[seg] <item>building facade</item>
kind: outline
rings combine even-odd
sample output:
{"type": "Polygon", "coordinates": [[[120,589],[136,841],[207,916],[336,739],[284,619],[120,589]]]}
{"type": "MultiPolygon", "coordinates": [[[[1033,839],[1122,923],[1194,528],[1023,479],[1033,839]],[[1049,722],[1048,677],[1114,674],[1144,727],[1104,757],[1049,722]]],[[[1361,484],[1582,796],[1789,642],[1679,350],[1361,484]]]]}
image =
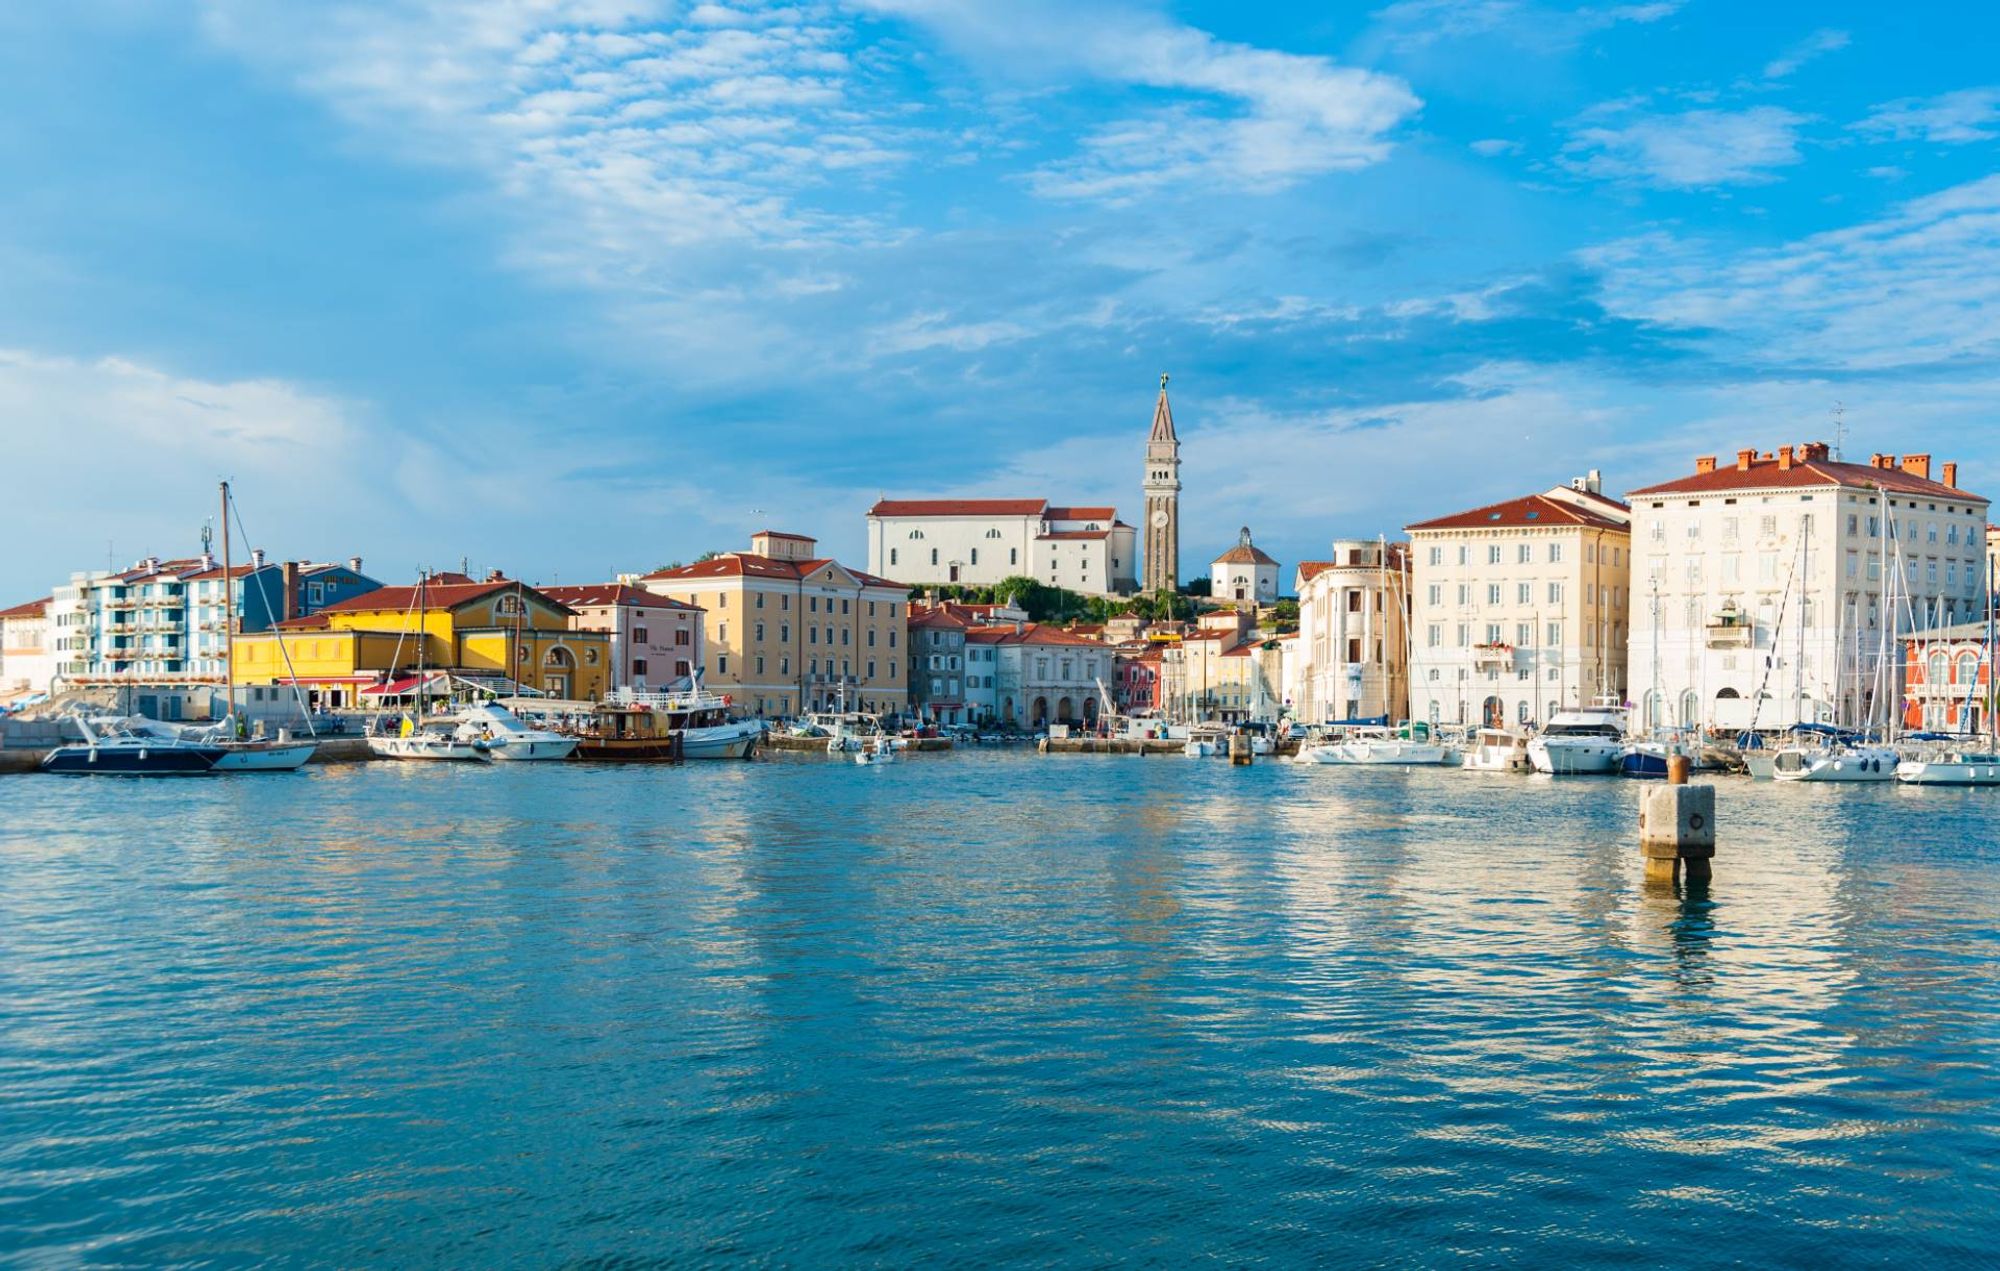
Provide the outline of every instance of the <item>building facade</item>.
{"type": "Polygon", "coordinates": [[[1412,648],[1408,681],[1412,717],[1436,723],[1516,727],[1545,723],[1554,712],[1604,699],[1625,699],[1632,542],[1628,506],[1603,494],[1600,476],[1594,473],[1565,487],[1411,525],[1412,648]]]}
{"type": "Polygon", "coordinates": [[[1257,631],[1249,613],[1232,608],[1206,613],[1196,628],[1184,632],[1177,641],[1161,645],[1160,692],[1163,714],[1172,721],[1191,723],[1214,722],[1275,722],[1284,711],[1282,643],[1257,631]]]}
{"type": "Polygon", "coordinates": [[[1260,605],[1275,604],[1279,597],[1280,566],[1277,561],[1254,545],[1250,529],[1246,526],[1240,530],[1237,544],[1217,558],[1211,565],[1210,597],[1219,602],[1253,609],[1260,605]]]}
{"type": "Polygon", "coordinates": [[[460,574],[435,574],[412,586],[383,587],[324,607],[318,613],[280,621],[267,631],[236,637],[236,683],[278,692],[248,697],[253,714],[259,701],[303,698],[310,709],[337,709],[382,704],[414,696],[416,671],[426,672],[425,691],[447,691],[456,683],[506,695],[523,687],[558,700],[601,700],[611,687],[611,639],[604,631],[571,629],[572,610],[536,589],[496,574],[478,582],[460,574]]]}
{"type": "Polygon", "coordinates": [[[50,627],[51,597],[0,610],[0,709],[49,692],[56,673],[56,661],[50,627]]]}
{"type": "Polygon", "coordinates": [[[1167,391],[1168,376],[1163,374],[1148,439],[1145,464],[1143,526],[1146,537],[1143,590],[1148,593],[1177,590],[1179,583],[1178,547],[1179,543],[1178,504],[1181,487],[1179,444],[1172,417],[1167,391]]]}
{"type": "Polygon", "coordinates": [[[818,555],[816,539],[766,530],[753,537],[749,551],[724,553],[707,561],[648,574],[638,580],[640,587],[702,609],[707,660],[699,668],[704,686],[731,696],[742,711],[772,716],[841,709],[900,715],[907,707],[907,587],[818,555]]]}
{"type": "Polygon", "coordinates": [[[1041,728],[1053,723],[1092,728],[1107,712],[1106,703],[1111,699],[1114,655],[1110,647],[1045,624],[1016,622],[971,628],[965,635],[969,681],[977,673],[981,685],[966,690],[981,718],[1012,727],[1041,728]]]}
{"type": "Polygon", "coordinates": [[[970,624],[948,610],[912,608],[908,629],[909,653],[909,707],[917,719],[926,723],[952,725],[969,722],[966,688],[966,635],[970,624]]]}
{"type": "Polygon", "coordinates": [[[1978,621],[1916,633],[1905,638],[1906,685],[1902,721],[1903,728],[1956,733],[1989,734],[1993,726],[1994,684],[1990,638],[1993,631],[1986,621],[1978,621]]]}
{"type": "Polygon", "coordinates": [[[1293,714],[1300,722],[1321,723],[1386,717],[1396,721],[1410,716],[1408,616],[1411,592],[1410,556],[1406,545],[1364,540],[1335,540],[1329,560],[1300,563],[1296,577],[1300,626],[1295,647],[1293,714]]]}
{"type": "Polygon", "coordinates": [[[1632,676],[1643,719],[1683,727],[1780,728],[1799,722],[1886,724],[1901,702],[1898,639],[1905,634],[1983,618],[1987,602],[1987,499],[1959,488],[1956,464],[1946,463],[1934,480],[1930,455],[1875,455],[1867,465],[1837,461],[1823,442],[1740,452],[1728,463],[1702,455],[1690,475],[1632,492],[1634,569],[1632,676]]]}
{"type": "Polygon", "coordinates": [[[704,628],[702,610],[627,582],[605,584],[557,585],[540,587],[541,593],[573,611],[569,624],[572,630],[604,632],[609,638],[610,688],[640,693],[671,691],[687,688],[703,659],[704,628]]]}
{"type": "Polygon", "coordinates": [[[1129,594],[1136,586],[1136,530],[1118,519],[1114,507],[1053,506],[1044,500],[970,499],[962,500],[879,500],[868,512],[869,572],[911,585],[994,585],[1010,577],[1025,576],[1051,586],[1089,594],[1129,594]]]}

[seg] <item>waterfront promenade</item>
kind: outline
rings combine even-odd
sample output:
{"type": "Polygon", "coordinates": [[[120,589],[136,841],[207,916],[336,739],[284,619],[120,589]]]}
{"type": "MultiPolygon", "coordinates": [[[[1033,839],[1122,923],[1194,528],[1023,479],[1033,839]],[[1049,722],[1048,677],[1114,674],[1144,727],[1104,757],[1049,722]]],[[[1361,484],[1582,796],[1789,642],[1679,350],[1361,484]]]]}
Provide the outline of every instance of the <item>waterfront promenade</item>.
{"type": "Polygon", "coordinates": [[[828,1265],[1159,1262],[1384,1265],[1476,1258],[1561,1265],[1976,1264],[2000,1248],[1992,1161],[2000,1108],[1990,1049],[2000,1023],[2000,806],[1985,793],[1718,783],[1725,844],[1706,896],[1645,886],[1633,835],[1634,783],[1154,760],[973,750],[872,769],[805,756],[663,769],[333,764],[270,780],[154,782],[18,779],[0,785],[0,916],[10,1017],[0,1047],[0,1252],[27,1265],[249,1261],[337,1265],[538,1264],[609,1258],[828,1265]]]}

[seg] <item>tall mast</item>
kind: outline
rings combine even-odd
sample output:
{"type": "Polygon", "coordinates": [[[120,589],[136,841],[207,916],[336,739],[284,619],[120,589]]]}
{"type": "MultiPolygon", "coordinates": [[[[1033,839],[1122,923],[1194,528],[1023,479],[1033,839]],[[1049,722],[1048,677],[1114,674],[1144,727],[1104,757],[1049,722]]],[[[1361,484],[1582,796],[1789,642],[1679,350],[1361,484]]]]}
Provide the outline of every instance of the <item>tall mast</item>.
{"type": "Polygon", "coordinates": [[[233,664],[233,638],[235,623],[235,606],[230,539],[230,485],[226,479],[219,483],[223,553],[224,642],[225,688],[228,716],[233,717],[235,709],[233,664]]]}

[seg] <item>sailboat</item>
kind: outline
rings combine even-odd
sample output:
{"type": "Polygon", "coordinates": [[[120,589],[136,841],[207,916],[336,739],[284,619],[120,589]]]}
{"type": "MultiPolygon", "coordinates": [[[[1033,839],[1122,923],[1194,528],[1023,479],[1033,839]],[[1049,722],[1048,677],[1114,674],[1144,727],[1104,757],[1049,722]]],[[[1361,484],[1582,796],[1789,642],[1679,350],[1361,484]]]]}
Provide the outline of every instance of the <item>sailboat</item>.
{"type": "MultiPolygon", "coordinates": [[[[1901,758],[1894,746],[1875,741],[1870,734],[1798,720],[1791,730],[1797,741],[1776,751],[1770,761],[1770,776],[1775,781],[1849,784],[1894,781],[1901,758]]],[[[1904,575],[1898,540],[1886,574],[1869,723],[1878,710],[1885,711],[1890,697],[1888,676],[1890,644],[1898,627],[1896,604],[1904,575]]],[[[1802,686],[1795,690],[1795,699],[1803,699],[1802,686]]],[[[1885,736],[1894,721],[1884,721],[1885,736]]],[[[1895,520],[1888,521],[1893,541],[1895,520]]],[[[1752,771],[1761,776],[1761,765],[1752,771]]]]}
{"type": "Polygon", "coordinates": [[[1958,733],[1945,735],[1917,735],[1910,740],[1929,744],[1898,765],[1895,778],[1902,784],[1928,786],[2000,786],[2000,720],[1995,719],[1990,696],[1985,716],[1986,736],[1978,739],[1984,745],[1971,745],[1970,713],[1983,670],[1988,684],[1992,684],[1996,638],[1996,617],[1991,593],[1989,591],[1986,639],[1960,712],[1958,733]]]}
{"type": "MultiPolygon", "coordinates": [[[[374,733],[367,738],[371,754],[378,758],[417,761],[486,761],[488,744],[476,735],[460,736],[456,720],[442,720],[435,726],[422,725],[424,692],[428,682],[427,637],[422,625],[429,574],[422,573],[412,594],[411,611],[416,617],[417,664],[415,713],[402,712],[394,733],[374,733]]],[[[400,635],[390,666],[398,666],[402,639],[400,635]]]]}
{"type": "MultiPolygon", "coordinates": [[[[220,482],[222,523],[225,672],[227,710],[222,725],[191,736],[190,740],[220,747],[221,753],[211,769],[216,772],[287,772],[300,770],[317,751],[318,739],[295,740],[282,728],[274,740],[249,735],[238,713],[233,653],[238,610],[231,556],[231,518],[233,499],[230,482],[220,482]]],[[[283,606],[273,606],[267,593],[268,574],[257,572],[258,586],[264,595],[266,613],[283,613],[283,606]]],[[[289,653],[281,632],[276,642],[290,671],[289,653]]],[[[300,706],[311,730],[310,714],[300,706]]],[[[293,676],[294,694],[300,692],[293,676]]]]}

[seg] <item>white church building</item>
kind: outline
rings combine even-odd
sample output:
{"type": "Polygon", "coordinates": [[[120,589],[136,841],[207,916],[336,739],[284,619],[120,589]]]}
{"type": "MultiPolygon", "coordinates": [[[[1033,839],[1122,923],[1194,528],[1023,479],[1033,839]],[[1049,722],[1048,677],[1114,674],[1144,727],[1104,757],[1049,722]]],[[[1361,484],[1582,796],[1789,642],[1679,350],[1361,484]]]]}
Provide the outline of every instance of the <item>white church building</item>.
{"type": "Polygon", "coordinates": [[[1028,576],[1045,584],[1087,594],[1127,594],[1137,589],[1138,549],[1135,528],[1119,520],[1114,507],[1077,507],[1053,505],[1042,499],[883,499],[867,515],[869,572],[913,586],[933,584],[991,585],[1011,576],[1028,576]]]}

